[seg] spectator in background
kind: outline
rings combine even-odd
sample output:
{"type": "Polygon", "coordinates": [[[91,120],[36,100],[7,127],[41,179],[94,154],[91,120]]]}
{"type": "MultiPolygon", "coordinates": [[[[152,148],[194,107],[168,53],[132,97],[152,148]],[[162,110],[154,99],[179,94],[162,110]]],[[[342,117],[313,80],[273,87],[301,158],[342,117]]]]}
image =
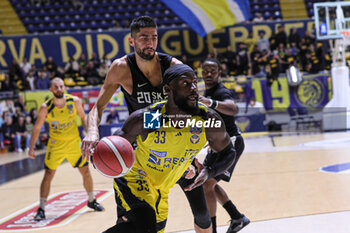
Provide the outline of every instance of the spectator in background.
{"type": "Polygon", "coordinates": [[[69,59],[69,60],[66,64],[64,69],[66,74],[71,75],[69,76],[74,77],[78,72],[79,74],[79,65],[77,61],[71,56],[69,59]]]}
{"type": "Polygon", "coordinates": [[[224,78],[229,77],[229,71],[226,64],[224,63],[222,63],[220,69],[221,67],[221,77],[224,78]]]}
{"type": "Polygon", "coordinates": [[[82,71],[87,66],[87,62],[88,62],[86,58],[86,55],[83,53],[82,52],[78,60],[77,61],[79,65],[80,71],[82,71]]]}
{"type": "Polygon", "coordinates": [[[250,66],[250,59],[248,50],[245,44],[244,43],[240,43],[239,46],[239,48],[237,56],[237,74],[240,75],[248,75],[250,66]]]}
{"type": "Polygon", "coordinates": [[[15,107],[15,112],[12,116],[14,124],[15,126],[17,122],[20,115],[22,115],[22,112],[20,107],[15,107]]]}
{"type": "Polygon", "coordinates": [[[249,103],[246,108],[246,109],[245,113],[249,115],[252,114],[259,114],[259,113],[263,114],[265,113],[265,109],[263,104],[257,101],[256,101],[255,97],[251,97],[253,98],[250,98],[249,103]]]}
{"type": "MultiPolygon", "coordinates": [[[[31,116],[29,115],[25,117],[25,125],[26,131],[28,135],[31,135],[33,130],[34,124],[32,121],[31,116]]],[[[40,142],[39,138],[37,143],[37,145],[39,141],[40,142]]]]}
{"type": "Polygon", "coordinates": [[[270,49],[268,50],[273,51],[277,48],[276,39],[276,33],[273,31],[269,39],[270,49]]]}
{"type": "Polygon", "coordinates": [[[96,85],[101,83],[101,78],[100,78],[96,68],[93,61],[89,61],[88,64],[86,71],[86,79],[90,86],[91,85],[96,85]]]}
{"type": "Polygon", "coordinates": [[[306,31],[305,32],[304,36],[305,42],[305,43],[308,47],[310,44],[314,44],[315,42],[315,37],[310,34],[310,32],[306,31]]]}
{"type": "Polygon", "coordinates": [[[27,75],[26,79],[29,85],[30,90],[35,90],[36,88],[36,84],[37,78],[32,71],[29,71],[28,75],[27,75]]]}
{"type": "Polygon", "coordinates": [[[8,116],[9,117],[5,118],[6,122],[5,124],[2,124],[1,131],[3,132],[4,138],[4,142],[7,141],[11,142],[9,143],[14,143],[15,135],[14,127],[13,122],[13,121],[12,117],[8,116]]]}
{"type": "Polygon", "coordinates": [[[284,65],[283,70],[285,71],[291,67],[292,66],[298,67],[297,60],[297,58],[294,54],[293,56],[292,48],[291,50],[290,48],[286,50],[286,54],[284,59],[283,62],[283,67],[284,65]]]}
{"type": "Polygon", "coordinates": [[[97,69],[100,65],[100,61],[97,57],[96,53],[94,51],[91,55],[91,57],[89,61],[92,61],[94,63],[94,67],[97,69]]]}
{"type": "Polygon", "coordinates": [[[288,38],[289,45],[292,46],[292,43],[299,44],[300,42],[300,37],[298,33],[296,28],[292,28],[290,31],[290,34],[288,38]]]}
{"type": "Polygon", "coordinates": [[[100,68],[98,70],[98,74],[102,81],[103,80],[104,80],[108,72],[108,68],[106,64],[107,63],[102,62],[104,63],[101,63],[100,68]]]}
{"type": "Polygon", "coordinates": [[[292,42],[290,48],[293,56],[295,56],[295,57],[299,55],[299,50],[296,43],[292,42]]]}
{"type": "Polygon", "coordinates": [[[259,38],[257,42],[257,45],[260,52],[264,51],[265,50],[269,51],[270,49],[270,45],[269,41],[265,36],[265,32],[263,31],[262,30],[259,34],[259,38]]]}
{"type": "Polygon", "coordinates": [[[25,75],[31,70],[32,66],[28,61],[27,57],[24,57],[22,63],[21,61],[20,66],[22,70],[24,75],[25,75]]]}
{"type": "Polygon", "coordinates": [[[299,46],[300,51],[299,49],[299,56],[302,62],[306,57],[306,54],[308,50],[308,44],[307,46],[305,38],[302,38],[300,42],[298,48],[299,46]]]}
{"type": "Polygon", "coordinates": [[[106,121],[107,124],[112,124],[119,123],[120,121],[119,114],[117,110],[113,108],[110,108],[110,112],[107,116],[106,121]]]}
{"type": "Polygon", "coordinates": [[[227,46],[227,50],[225,55],[224,57],[224,61],[222,62],[226,63],[228,69],[230,74],[235,75],[235,74],[237,67],[237,55],[233,50],[231,46],[227,46]]]}
{"type": "Polygon", "coordinates": [[[267,79],[268,83],[267,84],[270,88],[274,81],[277,81],[279,88],[281,87],[280,83],[278,79],[280,72],[280,67],[279,69],[280,64],[279,63],[279,59],[277,55],[271,54],[267,59],[266,71],[267,75],[267,79]]]}
{"type": "Polygon", "coordinates": [[[20,108],[20,111],[23,113],[27,114],[27,110],[25,105],[24,102],[23,95],[18,95],[18,98],[14,101],[14,105],[16,108],[20,108]]]}
{"type": "Polygon", "coordinates": [[[183,54],[181,57],[181,59],[180,59],[183,63],[184,64],[185,64],[191,67],[192,68],[193,68],[193,64],[190,63],[193,63],[189,61],[187,55],[183,54]]]}
{"type": "Polygon", "coordinates": [[[12,62],[9,67],[9,72],[10,80],[15,82],[18,81],[18,80],[23,78],[23,74],[21,68],[16,59],[13,59],[12,62]]]}
{"type": "Polygon", "coordinates": [[[50,73],[50,77],[54,77],[56,75],[57,71],[57,66],[55,62],[53,61],[53,57],[51,56],[49,56],[47,61],[44,64],[44,66],[48,69],[46,70],[50,73]]]}
{"type": "Polygon", "coordinates": [[[38,112],[36,108],[32,108],[29,113],[29,115],[31,118],[32,124],[35,124],[36,120],[38,116],[38,112]]]}
{"type": "Polygon", "coordinates": [[[107,58],[107,54],[104,54],[100,62],[100,65],[102,65],[102,63],[105,63],[108,69],[111,65],[111,60],[107,58]]]}
{"type": "Polygon", "coordinates": [[[258,12],[256,13],[256,17],[254,17],[253,22],[263,22],[264,20],[263,15],[262,17],[262,13],[258,12]]]}
{"type": "Polygon", "coordinates": [[[287,45],[287,36],[285,31],[284,26],[280,25],[279,27],[278,25],[278,33],[276,35],[276,42],[277,46],[281,43],[283,43],[285,48],[287,45]]]}
{"type": "Polygon", "coordinates": [[[15,91],[17,90],[17,86],[16,83],[10,80],[9,74],[5,73],[4,76],[4,81],[1,82],[1,87],[0,91],[2,92],[9,91],[15,91]]]}
{"type": "Polygon", "coordinates": [[[48,90],[50,86],[50,80],[47,73],[43,71],[40,71],[38,74],[38,78],[36,84],[36,89],[39,90],[48,90]]]}
{"type": "Polygon", "coordinates": [[[253,33],[251,32],[249,32],[248,36],[244,42],[246,45],[248,49],[249,54],[250,53],[253,51],[255,44],[256,46],[257,40],[253,37],[253,33]]]}
{"type": "Polygon", "coordinates": [[[250,54],[251,58],[251,64],[252,62],[251,69],[251,73],[252,75],[256,75],[260,73],[261,72],[260,67],[260,59],[262,56],[262,54],[259,49],[257,45],[254,48],[253,52],[250,54]]]}
{"type": "Polygon", "coordinates": [[[28,134],[26,130],[25,118],[22,114],[18,116],[17,122],[14,127],[15,137],[15,151],[18,152],[23,152],[21,145],[22,138],[23,139],[25,140],[25,147],[27,152],[29,149],[30,138],[31,138],[30,134],[28,134]]]}

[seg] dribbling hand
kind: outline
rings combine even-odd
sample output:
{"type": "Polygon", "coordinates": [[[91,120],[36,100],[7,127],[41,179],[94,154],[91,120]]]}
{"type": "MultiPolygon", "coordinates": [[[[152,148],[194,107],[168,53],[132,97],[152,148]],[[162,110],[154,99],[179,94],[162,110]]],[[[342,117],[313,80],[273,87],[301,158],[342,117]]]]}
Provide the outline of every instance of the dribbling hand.
{"type": "Polygon", "coordinates": [[[81,151],[83,159],[86,157],[86,158],[89,162],[90,156],[91,154],[92,156],[95,147],[96,147],[97,144],[99,139],[98,135],[88,133],[84,139],[83,140],[81,146],[81,151]]]}
{"type": "Polygon", "coordinates": [[[190,191],[196,188],[205,183],[205,182],[208,178],[209,174],[208,175],[208,170],[205,168],[203,168],[200,172],[199,174],[193,183],[188,186],[183,190],[188,191],[190,191]]]}
{"type": "Polygon", "coordinates": [[[187,173],[185,177],[187,179],[191,179],[196,175],[196,171],[194,166],[192,165],[191,164],[187,170],[187,173]]]}

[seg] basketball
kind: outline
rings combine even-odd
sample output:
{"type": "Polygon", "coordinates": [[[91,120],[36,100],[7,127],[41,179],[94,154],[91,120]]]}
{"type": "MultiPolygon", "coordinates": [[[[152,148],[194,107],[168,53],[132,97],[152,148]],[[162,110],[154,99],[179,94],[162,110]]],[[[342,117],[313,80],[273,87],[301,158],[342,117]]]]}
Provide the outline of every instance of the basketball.
{"type": "Polygon", "coordinates": [[[103,175],[107,177],[114,178],[122,177],[128,173],[132,167],[134,163],[135,159],[134,151],[131,145],[127,140],[122,137],[118,136],[109,136],[101,139],[98,143],[94,151],[92,161],[95,168],[103,175]]]}

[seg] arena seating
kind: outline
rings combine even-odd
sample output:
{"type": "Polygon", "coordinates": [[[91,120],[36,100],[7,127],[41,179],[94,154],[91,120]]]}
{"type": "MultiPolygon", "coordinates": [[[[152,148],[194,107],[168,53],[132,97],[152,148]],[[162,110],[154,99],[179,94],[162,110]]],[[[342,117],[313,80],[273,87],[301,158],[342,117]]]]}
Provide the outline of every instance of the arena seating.
{"type": "Polygon", "coordinates": [[[148,15],[156,19],[159,27],[172,26],[180,26],[185,23],[180,19],[160,1],[156,0],[97,0],[91,1],[73,0],[55,1],[43,0],[39,1],[25,0],[11,0],[12,5],[22,20],[29,33],[60,32],[96,30],[102,30],[114,28],[127,28],[130,20],[136,16],[143,15],[148,15]]]}
{"type": "Polygon", "coordinates": [[[273,19],[277,20],[282,18],[281,10],[279,0],[250,0],[250,4],[251,10],[253,17],[256,16],[257,13],[261,13],[265,20],[273,18],[273,19]]]}

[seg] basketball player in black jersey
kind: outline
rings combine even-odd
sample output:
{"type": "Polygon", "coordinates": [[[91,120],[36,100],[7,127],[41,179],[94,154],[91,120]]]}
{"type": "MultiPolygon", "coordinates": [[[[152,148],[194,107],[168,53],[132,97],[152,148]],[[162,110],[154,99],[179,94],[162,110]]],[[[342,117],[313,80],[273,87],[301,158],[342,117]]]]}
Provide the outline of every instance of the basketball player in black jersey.
{"type": "MultiPolygon", "coordinates": [[[[91,149],[95,147],[99,139],[98,126],[105,108],[115,91],[120,87],[124,94],[130,114],[135,111],[166,98],[163,91],[162,78],[163,74],[168,67],[177,64],[181,64],[180,61],[166,54],[156,52],[158,40],[157,27],[155,21],[151,18],[147,16],[142,16],[133,20],[131,24],[131,36],[129,39],[130,46],[134,47],[135,52],[115,60],[112,64],[106,77],[105,82],[101,89],[96,103],[88,115],[87,126],[87,134],[82,143],[82,152],[84,156],[90,154],[91,149]]],[[[196,233],[212,233],[210,217],[206,204],[203,187],[201,186],[190,191],[186,191],[185,194],[190,204],[194,217],[195,227],[196,233]]],[[[178,182],[182,189],[192,183],[194,179],[187,179],[183,178],[178,182]]]]}
{"type": "MultiPolygon", "coordinates": [[[[238,108],[234,102],[232,94],[220,81],[221,69],[220,63],[215,59],[209,58],[204,61],[202,74],[205,84],[205,91],[204,96],[206,97],[201,96],[199,101],[211,108],[215,109],[223,119],[228,133],[235,148],[237,155],[235,162],[229,169],[222,174],[215,177],[213,179],[207,180],[204,186],[207,204],[211,216],[212,222],[213,233],[216,233],[216,206],[217,200],[226,210],[231,218],[231,223],[227,233],[232,233],[237,232],[247,225],[251,221],[239,212],[227,195],[223,188],[217,183],[222,180],[229,182],[235,166],[241,155],[244,149],[244,142],[239,130],[235,123],[234,115],[238,113],[238,108]]],[[[204,162],[204,166],[210,166],[210,164],[214,162],[215,153],[210,150],[204,162]]]]}

